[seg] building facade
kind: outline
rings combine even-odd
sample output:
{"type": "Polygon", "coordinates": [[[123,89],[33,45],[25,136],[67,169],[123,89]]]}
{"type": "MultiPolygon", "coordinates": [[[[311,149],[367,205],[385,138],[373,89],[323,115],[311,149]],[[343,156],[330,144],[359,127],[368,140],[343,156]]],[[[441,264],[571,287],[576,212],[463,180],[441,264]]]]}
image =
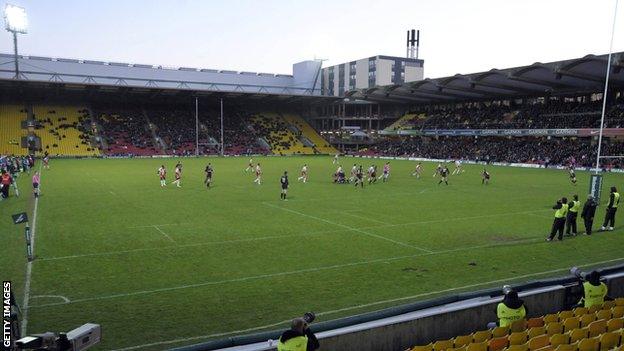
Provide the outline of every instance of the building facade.
{"type": "Polygon", "coordinates": [[[378,55],[371,57],[323,68],[321,76],[322,94],[330,96],[344,96],[345,92],[356,89],[360,89],[371,88],[377,86],[393,85],[422,80],[424,73],[423,68],[425,60],[409,58],[378,55]]]}

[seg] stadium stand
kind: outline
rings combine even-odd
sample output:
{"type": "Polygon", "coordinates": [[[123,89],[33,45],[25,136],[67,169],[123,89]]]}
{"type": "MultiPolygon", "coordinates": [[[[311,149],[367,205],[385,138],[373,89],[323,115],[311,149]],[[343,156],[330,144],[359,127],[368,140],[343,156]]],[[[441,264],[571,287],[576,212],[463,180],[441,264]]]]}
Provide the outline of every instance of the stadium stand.
{"type": "Polygon", "coordinates": [[[621,350],[624,342],[624,298],[620,298],[613,301],[607,301],[601,306],[595,306],[591,308],[578,307],[573,310],[567,310],[515,322],[509,327],[499,327],[489,330],[476,331],[472,334],[457,336],[450,339],[438,340],[425,345],[411,347],[406,351],[535,351],[580,351],[621,350]]]}
{"type": "Polygon", "coordinates": [[[294,114],[283,114],[284,120],[297,128],[301,133],[301,138],[306,138],[314,145],[314,149],[319,153],[324,154],[334,154],[338,152],[334,147],[329,144],[326,140],[321,137],[319,133],[315,130],[302,118],[298,115],[294,114]]]}
{"type": "Polygon", "coordinates": [[[295,154],[313,154],[315,150],[311,147],[305,146],[295,133],[295,129],[291,128],[283,117],[276,113],[264,113],[251,116],[253,130],[264,138],[271,147],[271,151],[276,155],[295,154]]]}
{"type": "Polygon", "coordinates": [[[101,110],[96,113],[97,118],[97,122],[101,127],[101,134],[108,144],[108,148],[105,153],[107,155],[153,155],[158,153],[158,149],[154,144],[151,136],[147,129],[147,123],[139,110],[101,110]]]}
{"type": "Polygon", "coordinates": [[[27,149],[21,147],[21,138],[27,136],[27,131],[22,129],[21,122],[27,120],[27,114],[25,109],[23,106],[15,105],[0,105],[0,155],[27,155],[27,149]]]}
{"type": "Polygon", "coordinates": [[[418,120],[426,118],[426,115],[422,113],[407,113],[387,127],[385,130],[389,131],[393,131],[407,129],[416,129],[418,128],[416,124],[418,120]]]}
{"type": "Polygon", "coordinates": [[[89,114],[84,107],[72,106],[38,105],[33,106],[33,112],[37,125],[35,133],[41,138],[41,150],[52,155],[81,156],[96,156],[100,154],[100,150],[96,147],[92,147],[90,141],[87,130],[83,125],[85,120],[89,119],[89,114]]]}

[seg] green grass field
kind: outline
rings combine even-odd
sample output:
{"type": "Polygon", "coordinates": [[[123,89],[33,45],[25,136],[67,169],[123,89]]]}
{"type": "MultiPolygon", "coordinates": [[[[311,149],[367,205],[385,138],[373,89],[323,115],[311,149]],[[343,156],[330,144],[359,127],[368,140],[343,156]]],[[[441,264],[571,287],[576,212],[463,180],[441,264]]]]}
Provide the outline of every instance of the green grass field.
{"type": "MultiPolygon", "coordinates": [[[[437,296],[565,274],[571,265],[606,266],[624,261],[624,230],[545,243],[551,224],[555,199],[577,193],[584,199],[588,188],[589,174],[579,171],[579,186],[570,185],[566,171],[489,167],[493,179],[489,186],[481,185],[480,166],[466,166],[465,174],[450,177],[450,186],[439,185],[432,177],[434,164],[425,164],[424,176],[419,181],[411,175],[415,162],[392,161],[392,180],[362,189],[331,183],[332,163],[330,157],[256,158],[264,167],[264,185],[254,185],[252,174],[243,174],[249,158],[214,158],[184,159],[183,188],[160,188],[156,170],[164,162],[172,179],[175,159],[52,160],[50,169],[42,172],[42,195],[38,204],[35,251],[29,301],[28,332],[65,331],[87,322],[101,323],[104,332],[100,350],[132,348],[158,350],[237,334],[284,327],[284,322],[309,310],[317,312],[318,320],[328,320],[437,296]],[[279,175],[288,169],[291,182],[288,202],[279,201],[279,175]],[[215,166],[214,188],[203,187],[203,169],[208,161],[215,166]],[[296,181],[302,163],[308,163],[311,176],[307,184],[296,181]]],[[[10,214],[33,208],[29,177],[20,177],[22,197],[1,203],[0,235],[2,278],[12,280],[19,300],[24,296],[26,261],[22,227],[11,224],[10,214]]],[[[621,185],[624,176],[608,173],[604,186],[621,185]]],[[[605,212],[600,206],[594,228],[599,227],[605,212]]],[[[341,158],[341,163],[348,171],[354,159],[341,158]]],[[[357,160],[367,166],[372,160],[357,160]]]]}

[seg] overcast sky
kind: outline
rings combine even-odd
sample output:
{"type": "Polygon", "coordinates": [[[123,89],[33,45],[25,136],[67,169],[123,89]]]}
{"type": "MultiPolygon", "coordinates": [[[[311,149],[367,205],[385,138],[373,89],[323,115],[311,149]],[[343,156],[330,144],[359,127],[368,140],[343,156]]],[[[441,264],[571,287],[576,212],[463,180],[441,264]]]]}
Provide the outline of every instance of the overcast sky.
{"type": "MultiPolygon", "coordinates": [[[[412,28],[421,29],[420,58],[425,60],[425,77],[435,78],[460,73],[468,73],[579,57],[589,54],[608,53],[615,0],[332,0],[105,0],[0,0],[3,9],[6,2],[25,7],[29,18],[29,33],[19,37],[20,54],[122,62],[277,73],[291,73],[293,63],[307,59],[320,58],[327,59],[325,66],[381,54],[404,56],[406,30],[412,28]]],[[[620,2],[614,46],[614,51],[624,51],[624,2],[620,2]]],[[[13,53],[11,34],[5,31],[0,32],[0,52],[13,53]]]]}

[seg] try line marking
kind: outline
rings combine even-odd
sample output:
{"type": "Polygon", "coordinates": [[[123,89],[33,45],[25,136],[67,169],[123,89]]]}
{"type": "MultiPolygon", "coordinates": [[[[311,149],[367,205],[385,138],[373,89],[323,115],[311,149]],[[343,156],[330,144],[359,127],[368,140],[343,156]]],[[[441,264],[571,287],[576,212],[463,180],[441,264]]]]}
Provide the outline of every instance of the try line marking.
{"type": "Polygon", "coordinates": [[[210,281],[199,283],[147,290],[138,291],[108,295],[95,296],[79,299],[75,299],[66,303],[53,303],[31,306],[32,308],[37,307],[45,307],[108,299],[121,298],[125,297],[165,292],[231,283],[242,282],[306,273],[310,273],[349,267],[366,265],[376,263],[387,262],[426,256],[431,256],[477,249],[492,248],[522,244],[538,241],[543,241],[543,238],[528,238],[505,243],[483,245],[468,247],[463,247],[433,252],[374,259],[340,264],[287,271],[250,276],[224,280],[210,281]]]}
{"type": "Polygon", "coordinates": [[[391,242],[395,244],[407,247],[414,248],[427,253],[432,253],[433,251],[424,248],[394,240],[386,237],[368,232],[363,230],[339,223],[318,217],[306,214],[301,212],[286,208],[275,205],[265,202],[263,202],[264,205],[278,209],[296,214],[302,216],[320,221],[337,226],[339,226],[368,236],[387,241],[391,242]]]}
{"type": "MultiPolygon", "coordinates": [[[[373,302],[366,304],[356,305],[339,309],[321,312],[316,314],[318,316],[329,315],[341,312],[368,307],[422,297],[472,288],[476,287],[526,278],[565,271],[569,270],[569,267],[522,275],[508,278],[498,279],[490,281],[467,285],[459,287],[429,292],[403,297],[373,302]]],[[[288,323],[291,320],[286,320],[278,322],[251,328],[226,332],[183,338],[169,340],[137,345],[111,350],[112,351],[127,351],[162,345],[180,343],[196,340],[200,340],[236,334],[246,333],[278,326],[288,323]]],[[[624,257],[621,258],[579,265],[579,267],[584,267],[624,260],[624,257]]]]}
{"type": "MultiPolygon", "coordinates": [[[[32,270],[32,266],[33,262],[29,260],[26,266],[26,275],[24,291],[23,308],[22,318],[21,335],[27,335],[28,317],[29,303],[30,295],[32,270]]],[[[31,239],[32,251],[34,257],[35,255],[35,245],[36,225],[38,205],[39,201],[39,197],[36,197],[34,205],[33,216],[31,230],[31,239]]],[[[40,160],[39,170],[38,171],[40,175],[40,180],[39,189],[41,189],[42,167],[44,161],[40,160]]]]}

